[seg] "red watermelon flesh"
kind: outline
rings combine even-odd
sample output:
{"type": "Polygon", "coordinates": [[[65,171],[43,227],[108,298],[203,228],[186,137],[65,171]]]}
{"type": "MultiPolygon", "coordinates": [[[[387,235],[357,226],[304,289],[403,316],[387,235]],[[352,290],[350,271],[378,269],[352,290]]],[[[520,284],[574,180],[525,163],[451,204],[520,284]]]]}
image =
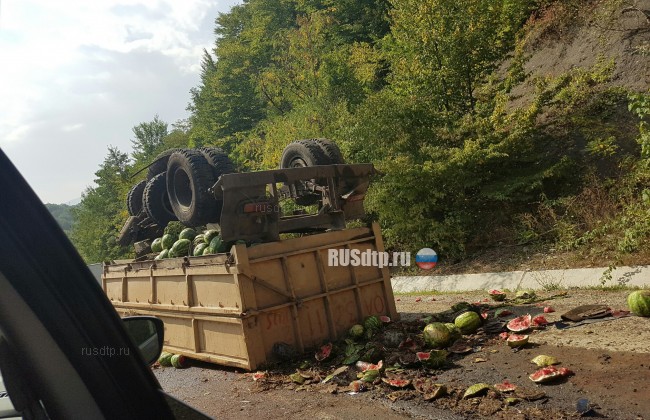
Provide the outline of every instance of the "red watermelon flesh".
{"type": "Polygon", "coordinates": [[[531,380],[537,383],[542,383],[554,380],[555,378],[570,376],[574,374],[572,371],[567,368],[556,368],[551,366],[540,369],[529,376],[531,380]]]}
{"type": "Polygon", "coordinates": [[[391,322],[391,318],[387,316],[380,316],[379,319],[384,323],[389,323],[391,322]]]}
{"type": "Polygon", "coordinates": [[[507,327],[509,331],[516,332],[522,332],[527,330],[531,328],[532,318],[530,314],[525,315],[521,316],[512,320],[508,322],[507,327]]]}
{"type": "Polygon", "coordinates": [[[537,316],[532,319],[532,323],[536,326],[544,326],[548,324],[548,322],[544,316],[540,315],[538,316],[537,316]]]}
{"type": "Polygon", "coordinates": [[[321,361],[325,360],[330,357],[332,350],[332,343],[328,343],[320,348],[320,349],[315,355],[315,357],[317,361],[321,361]]]}
{"type": "Polygon", "coordinates": [[[494,386],[498,391],[503,392],[507,392],[514,391],[517,387],[513,384],[508,381],[509,380],[504,380],[503,382],[494,386]]]}
{"type": "Polygon", "coordinates": [[[394,379],[382,378],[383,382],[388,384],[393,387],[398,388],[404,388],[408,386],[411,382],[410,380],[402,379],[394,379]]]}
{"type": "Polygon", "coordinates": [[[377,364],[367,363],[369,362],[358,361],[356,364],[357,369],[363,372],[370,370],[381,370],[383,367],[383,361],[379,361],[377,364]]]}

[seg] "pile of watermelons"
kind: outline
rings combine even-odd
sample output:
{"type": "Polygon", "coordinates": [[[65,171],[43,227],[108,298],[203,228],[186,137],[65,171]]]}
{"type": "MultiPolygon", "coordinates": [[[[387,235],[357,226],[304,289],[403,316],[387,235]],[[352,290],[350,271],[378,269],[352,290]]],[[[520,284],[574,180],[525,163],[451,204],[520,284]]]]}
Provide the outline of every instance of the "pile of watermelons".
{"type": "Polygon", "coordinates": [[[158,360],[158,364],[163,367],[174,367],[180,369],[187,367],[188,364],[185,356],[171,353],[163,351],[160,356],[158,360]]]}
{"type": "Polygon", "coordinates": [[[173,229],[166,229],[165,233],[162,237],[154,239],[151,246],[152,253],[159,253],[154,259],[158,260],[162,259],[189,256],[200,256],[228,252],[233,244],[247,244],[243,241],[227,242],[223,241],[219,231],[213,229],[207,230],[202,233],[197,233],[193,228],[186,228],[176,234],[173,229]]]}

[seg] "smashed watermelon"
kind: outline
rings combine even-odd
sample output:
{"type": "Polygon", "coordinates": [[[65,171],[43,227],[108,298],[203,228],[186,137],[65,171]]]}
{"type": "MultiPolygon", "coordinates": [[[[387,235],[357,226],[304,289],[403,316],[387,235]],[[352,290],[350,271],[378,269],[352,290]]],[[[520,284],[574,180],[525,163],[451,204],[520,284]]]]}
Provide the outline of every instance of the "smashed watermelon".
{"type": "Polygon", "coordinates": [[[443,366],[446,362],[448,352],[444,350],[434,350],[430,352],[417,352],[416,356],[419,362],[423,365],[432,368],[437,368],[443,366]]]}
{"type": "Polygon", "coordinates": [[[525,335],[511,334],[507,339],[508,346],[514,348],[522,347],[526,345],[527,344],[529,340],[529,336],[525,335]]]}
{"type": "Polygon", "coordinates": [[[327,359],[331,356],[333,347],[332,343],[328,343],[328,344],[322,346],[319,350],[319,351],[315,353],[315,357],[318,362],[323,361],[327,359]]]}
{"type": "Polygon", "coordinates": [[[501,392],[510,392],[516,390],[517,386],[513,384],[508,381],[509,380],[504,380],[502,383],[494,385],[495,389],[501,392]]]}
{"type": "Polygon", "coordinates": [[[493,289],[494,290],[489,290],[488,293],[493,300],[496,301],[504,301],[506,297],[506,293],[499,290],[493,289]]]}
{"type": "Polygon", "coordinates": [[[521,332],[526,331],[530,329],[532,324],[532,318],[530,314],[525,315],[521,316],[512,320],[507,323],[507,329],[513,332],[521,332]]]}
{"type": "Polygon", "coordinates": [[[573,375],[573,372],[566,368],[556,368],[553,366],[549,366],[541,369],[528,376],[532,381],[538,383],[544,383],[552,381],[556,379],[573,375]]]}
{"type": "Polygon", "coordinates": [[[443,323],[435,322],[430,324],[426,325],[423,331],[423,337],[425,342],[428,347],[437,348],[443,348],[447,346],[450,342],[451,336],[449,329],[443,323]]]}
{"type": "Polygon", "coordinates": [[[396,378],[391,379],[387,378],[382,378],[382,381],[392,387],[397,388],[404,388],[410,385],[411,381],[406,379],[396,378]]]}
{"type": "Polygon", "coordinates": [[[542,327],[548,324],[549,323],[544,316],[540,315],[536,316],[537,317],[532,318],[532,322],[533,326],[538,327],[542,327]]]}

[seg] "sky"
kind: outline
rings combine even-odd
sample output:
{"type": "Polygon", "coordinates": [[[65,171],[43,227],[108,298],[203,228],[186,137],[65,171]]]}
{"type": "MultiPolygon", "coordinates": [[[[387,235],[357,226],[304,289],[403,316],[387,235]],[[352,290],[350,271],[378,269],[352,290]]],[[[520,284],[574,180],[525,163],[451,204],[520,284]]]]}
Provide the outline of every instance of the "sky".
{"type": "Polygon", "coordinates": [[[200,63],[204,48],[210,49],[214,43],[214,20],[220,12],[227,12],[238,0],[173,0],[168,1],[100,0],[0,0],[0,147],[10,158],[44,203],[65,203],[79,198],[84,190],[93,184],[94,174],[106,155],[108,146],[115,146],[124,152],[131,153],[132,128],[141,122],[150,121],[157,115],[170,124],[188,117],[186,107],[190,99],[189,90],[199,84],[200,63]]]}

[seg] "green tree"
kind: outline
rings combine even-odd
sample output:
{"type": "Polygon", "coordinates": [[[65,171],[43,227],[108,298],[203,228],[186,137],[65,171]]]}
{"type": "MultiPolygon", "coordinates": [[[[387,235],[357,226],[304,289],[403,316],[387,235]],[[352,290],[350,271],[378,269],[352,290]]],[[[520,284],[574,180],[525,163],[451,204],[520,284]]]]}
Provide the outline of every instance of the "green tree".
{"type": "Polygon", "coordinates": [[[126,257],[131,251],[119,246],[116,242],[120,229],[126,217],[125,195],[129,185],[129,158],[127,154],[119,151],[116,147],[109,147],[107,155],[99,169],[95,174],[95,186],[88,187],[82,195],[81,203],[73,210],[77,222],[73,227],[71,235],[72,240],[81,255],[87,263],[95,263],[116,258],[126,257]]]}
{"type": "Polygon", "coordinates": [[[160,148],[164,141],[164,139],[168,134],[168,124],[160,120],[158,115],[155,115],[153,120],[149,122],[143,122],[132,128],[132,130],[135,136],[135,139],[131,140],[133,149],[132,157],[137,161],[145,161],[152,158],[160,148]]]}

